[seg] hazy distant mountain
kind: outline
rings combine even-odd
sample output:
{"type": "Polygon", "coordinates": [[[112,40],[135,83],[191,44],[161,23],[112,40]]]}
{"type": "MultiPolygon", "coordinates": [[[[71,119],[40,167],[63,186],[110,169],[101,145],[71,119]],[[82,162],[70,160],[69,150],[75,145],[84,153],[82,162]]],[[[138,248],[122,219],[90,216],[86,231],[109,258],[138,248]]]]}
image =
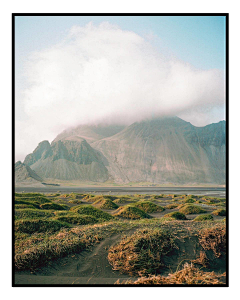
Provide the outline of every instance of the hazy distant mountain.
{"type": "Polygon", "coordinates": [[[102,162],[100,157],[101,155],[88,144],[86,140],[75,136],[70,136],[52,143],[51,146],[48,141],[41,142],[31,155],[29,153],[23,162],[28,165],[43,178],[49,178],[65,180],[81,180],[98,181],[102,182],[108,180],[108,171],[102,162]]]}
{"type": "Polygon", "coordinates": [[[41,142],[32,154],[27,155],[24,163],[28,165],[43,178],[49,178],[67,180],[99,181],[103,182],[109,179],[118,183],[137,182],[188,184],[210,183],[215,184],[225,184],[225,155],[226,151],[225,134],[225,121],[203,127],[197,127],[176,117],[171,118],[161,118],[135,123],[125,128],[121,126],[81,126],[62,132],[50,145],[48,141],[41,142]]]}
{"type": "Polygon", "coordinates": [[[44,180],[36,174],[36,172],[31,169],[31,168],[20,161],[19,161],[15,163],[15,182],[33,182],[38,181],[42,182],[44,180]]]}
{"type": "Polygon", "coordinates": [[[105,157],[108,163],[107,167],[110,175],[118,182],[142,182],[191,184],[196,183],[216,183],[221,184],[225,183],[225,121],[203,127],[197,127],[176,117],[172,118],[164,118],[141,122],[133,124],[114,136],[97,141],[92,144],[92,147],[100,151],[105,157]]]}
{"type": "Polygon", "coordinates": [[[76,137],[74,138],[80,137],[84,139],[89,143],[105,138],[116,134],[125,128],[125,126],[119,125],[109,125],[101,124],[97,126],[91,125],[82,125],[75,128],[70,128],[72,129],[65,130],[55,138],[53,142],[60,141],[58,140],[63,140],[70,137],[72,138],[76,137]]]}

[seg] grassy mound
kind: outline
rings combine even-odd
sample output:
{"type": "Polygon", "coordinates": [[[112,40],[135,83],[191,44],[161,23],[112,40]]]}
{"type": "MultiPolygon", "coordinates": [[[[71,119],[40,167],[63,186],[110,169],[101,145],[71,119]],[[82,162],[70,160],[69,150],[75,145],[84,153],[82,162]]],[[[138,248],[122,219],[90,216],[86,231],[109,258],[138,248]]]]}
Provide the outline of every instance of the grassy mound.
{"type": "Polygon", "coordinates": [[[125,284],[148,285],[169,285],[167,284],[180,285],[215,285],[224,284],[226,281],[226,273],[221,274],[217,274],[214,272],[205,272],[196,267],[192,264],[186,263],[181,270],[174,273],[170,273],[167,277],[159,275],[157,276],[141,277],[135,281],[129,280],[122,283],[125,284]]]}
{"type": "Polygon", "coordinates": [[[142,210],[147,213],[161,212],[165,210],[166,209],[161,206],[157,205],[149,201],[142,201],[134,203],[134,207],[136,207],[142,210]]]}
{"type": "Polygon", "coordinates": [[[101,210],[94,207],[90,205],[82,205],[80,206],[72,207],[70,210],[75,212],[81,215],[89,215],[95,217],[97,219],[104,221],[112,220],[114,218],[111,215],[106,212],[101,211],[101,210]]]}
{"type": "Polygon", "coordinates": [[[18,201],[28,201],[26,202],[40,204],[51,202],[52,201],[47,198],[43,196],[35,196],[33,197],[15,197],[15,204],[18,201]]]}
{"type": "Polygon", "coordinates": [[[14,208],[17,209],[37,209],[35,205],[34,207],[32,204],[15,204],[14,208]]]}
{"type": "Polygon", "coordinates": [[[197,201],[192,198],[188,198],[183,201],[186,203],[193,203],[197,201]]]}
{"type": "Polygon", "coordinates": [[[31,219],[44,218],[48,218],[54,216],[53,212],[51,212],[47,210],[31,209],[28,208],[24,209],[16,209],[15,212],[15,219],[31,219]]]}
{"type": "Polygon", "coordinates": [[[50,210],[64,210],[68,209],[68,206],[64,205],[62,205],[54,203],[43,203],[45,204],[41,204],[40,207],[41,209],[50,210]]]}
{"type": "Polygon", "coordinates": [[[69,227],[69,225],[65,223],[65,224],[60,222],[56,220],[52,220],[32,219],[34,220],[22,219],[24,220],[19,220],[15,222],[15,230],[18,232],[26,233],[30,234],[38,232],[52,232],[60,230],[63,227],[69,227]]]}
{"type": "Polygon", "coordinates": [[[188,204],[186,205],[181,208],[180,209],[179,211],[184,214],[197,214],[204,213],[207,211],[199,206],[190,204],[188,204]]]}
{"type": "Polygon", "coordinates": [[[68,212],[67,214],[63,215],[59,215],[54,218],[54,219],[58,221],[67,223],[77,225],[81,225],[94,224],[98,223],[98,219],[92,216],[86,215],[80,215],[76,213],[72,212],[68,212]]]}
{"type": "Polygon", "coordinates": [[[122,273],[126,273],[132,275],[140,275],[155,274],[159,272],[164,265],[162,259],[163,256],[166,255],[172,251],[174,247],[174,243],[173,239],[170,234],[159,229],[141,229],[136,232],[132,235],[124,238],[116,245],[112,246],[109,250],[108,255],[108,259],[114,270],[118,270],[122,273]]]}
{"type": "Polygon", "coordinates": [[[214,211],[213,210],[212,214],[218,216],[226,216],[226,210],[224,209],[218,209],[214,211]]]}
{"type": "Polygon", "coordinates": [[[123,218],[135,220],[136,219],[150,218],[150,216],[146,213],[140,209],[136,207],[132,206],[125,206],[123,207],[119,207],[114,215],[115,216],[123,218]]]}
{"type": "Polygon", "coordinates": [[[176,212],[167,213],[169,214],[164,215],[164,218],[172,218],[178,220],[187,220],[186,216],[182,213],[180,212],[174,211],[176,212]]]}
{"type": "Polygon", "coordinates": [[[178,205],[176,204],[171,203],[173,204],[169,204],[165,206],[165,209],[174,209],[178,207],[178,205]]]}
{"type": "Polygon", "coordinates": [[[200,215],[196,217],[193,221],[204,221],[213,220],[213,216],[209,214],[202,214],[204,215],[200,215]]]}
{"type": "Polygon", "coordinates": [[[84,203],[80,200],[78,199],[72,199],[74,200],[69,200],[69,203],[74,204],[79,204],[84,203]]]}
{"type": "Polygon", "coordinates": [[[31,197],[42,196],[40,197],[45,196],[43,194],[39,193],[15,193],[15,197],[31,197]]]}
{"type": "Polygon", "coordinates": [[[111,200],[109,199],[100,199],[96,201],[92,204],[101,209],[109,209],[109,210],[113,209],[117,209],[119,206],[111,200]]]}
{"type": "Polygon", "coordinates": [[[114,200],[112,201],[117,204],[121,204],[131,202],[131,198],[127,197],[122,197],[118,198],[114,200]]]}

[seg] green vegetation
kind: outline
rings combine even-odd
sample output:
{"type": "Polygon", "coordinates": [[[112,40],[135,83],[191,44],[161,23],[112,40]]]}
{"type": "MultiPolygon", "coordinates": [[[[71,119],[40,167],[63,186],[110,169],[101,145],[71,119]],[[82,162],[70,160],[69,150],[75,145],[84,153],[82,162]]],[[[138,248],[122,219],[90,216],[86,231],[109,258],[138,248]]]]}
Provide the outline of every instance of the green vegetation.
{"type": "Polygon", "coordinates": [[[137,202],[133,204],[133,206],[138,208],[147,213],[161,212],[165,210],[166,209],[161,206],[157,205],[149,201],[139,201],[141,202],[137,202]]]}
{"type": "Polygon", "coordinates": [[[189,214],[197,214],[204,213],[207,211],[199,206],[190,204],[188,204],[186,205],[181,208],[180,209],[179,211],[184,214],[188,215],[189,214]]]}
{"type": "Polygon", "coordinates": [[[65,223],[62,223],[56,220],[48,220],[34,219],[30,220],[26,219],[21,219],[23,220],[19,220],[15,221],[15,230],[18,232],[27,233],[44,232],[48,232],[48,231],[52,232],[60,230],[63,227],[69,227],[69,225],[65,223]]]}
{"type": "Polygon", "coordinates": [[[27,208],[25,209],[16,209],[15,212],[15,218],[16,220],[21,219],[28,219],[49,218],[54,216],[54,213],[51,211],[46,210],[42,210],[36,209],[27,208]]]}
{"type": "MultiPolygon", "coordinates": [[[[211,282],[216,283],[220,282],[220,275],[214,275],[213,270],[206,265],[211,272],[203,272],[192,264],[204,265],[204,259],[218,270],[217,263],[222,268],[226,251],[226,224],[222,217],[214,218],[215,211],[211,214],[203,214],[201,205],[185,203],[186,200],[192,198],[196,204],[201,200],[205,205],[213,205],[209,202],[216,199],[203,199],[197,196],[182,196],[164,195],[159,199],[158,195],[111,196],[107,195],[81,195],[74,193],[64,195],[29,193],[17,193],[15,200],[15,270],[34,270],[56,259],[85,250],[106,238],[116,238],[108,253],[108,259],[114,269],[126,274],[141,277],[136,281],[130,283],[137,284],[152,284],[173,283],[194,284],[211,282]],[[152,218],[148,213],[177,208],[181,211],[174,211],[161,217],[152,218]],[[101,210],[104,209],[116,209],[118,203],[127,203],[127,205],[118,208],[112,215],[101,210]],[[201,214],[193,220],[187,220],[185,215],[190,213],[201,214]],[[126,232],[129,234],[130,229],[132,234],[119,241],[120,236],[126,232]],[[167,277],[160,275],[170,268],[172,270],[167,277]],[[164,207],[155,205],[164,201],[164,207]],[[66,205],[59,205],[58,200],[63,201],[66,205]],[[82,203],[91,199],[87,205],[82,203]],[[179,203],[172,203],[172,198],[179,203]],[[196,250],[194,258],[192,249],[196,250]],[[205,220],[210,222],[196,222],[205,220]],[[211,261],[215,257],[217,261],[211,261]],[[183,265],[187,261],[189,265],[183,265]]],[[[219,207],[217,215],[222,216],[226,211],[219,207]]],[[[226,205],[222,198],[216,205],[226,205]]],[[[104,251],[108,251],[106,246],[104,241],[104,251]]]]}
{"type": "Polygon", "coordinates": [[[169,204],[164,207],[166,209],[174,209],[178,207],[178,205],[176,204],[171,203],[173,204],[169,204]]]}
{"type": "Polygon", "coordinates": [[[73,212],[67,212],[67,214],[63,215],[58,215],[55,217],[53,218],[56,220],[65,223],[67,223],[75,225],[80,225],[95,224],[99,222],[100,221],[96,218],[92,216],[88,215],[80,215],[73,212]]]}
{"type": "Polygon", "coordinates": [[[174,211],[176,212],[167,213],[169,214],[164,215],[164,218],[172,218],[176,220],[187,220],[186,216],[184,216],[186,215],[180,212],[174,211]]]}
{"type": "Polygon", "coordinates": [[[68,206],[66,205],[62,205],[54,203],[43,203],[45,204],[41,204],[40,207],[41,209],[50,210],[64,210],[68,209],[68,206]]]}
{"type": "Polygon", "coordinates": [[[213,216],[209,214],[202,214],[204,215],[200,215],[195,218],[194,221],[206,221],[213,220],[213,216]]]}
{"type": "Polygon", "coordinates": [[[110,199],[106,199],[102,198],[104,199],[100,199],[94,202],[93,205],[94,205],[99,208],[102,209],[106,209],[107,211],[107,209],[111,210],[113,209],[117,209],[119,206],[111,200],[110,199]]]}
{"type": "Polygon", "coordinates": [[[121,207],[120,206],[114,214],[114,216],[122,218],[130,219],[134,220],[146,218],[150,218],[150,216],[146,213],[140,209],[136,207],[128,205],[127,206],[121,207]]]}
{"type": "Polygon", "coordinates": [[[188,198],[183,202],[188,203],[193,203],[197,201],[192,198],[188,198]]]}
{"type": "Polygon", "coordinates": [[[79,204],[84,203],[82,201],[78,199],[73,199],[75,200],[69,200],[68,204],[69,203],[74,204],[79,204]]]}
{"type": "Polygon", "coordinates": [[[132,235],[126,237],[122,239],[120,243],[110,248],[108,254],[108,259],[114,270],[118,270],[122,273],[126,273],[132,275],[143,275],[154,274],[159,273],[161,269],[164,265],[162,257],[166,255],[172,251],[174,247],[174,240],[171,235],[167,232],[163,231],[159,229],[149,229],[148,228],[139,230],[132,235]]]}
{"type": "Polygon", "coordinates": [[[226,216],[226,210],[224,209],[216,209],[218,210],[214,210],[212,213],[213,215],[220,216],[226,216]]]}
{"type": "Polygon", "coordinates": [[[104,221],[108,221],[113,219],[113,216],[112,216],[106,212],[101,211],[101,210],[94,207],[90,205],[79,205],[81,206],[72,207],[70,210],[75,212],[76,213],[83,215],[89,215],[94,217],[99,220],[104,221]]]}

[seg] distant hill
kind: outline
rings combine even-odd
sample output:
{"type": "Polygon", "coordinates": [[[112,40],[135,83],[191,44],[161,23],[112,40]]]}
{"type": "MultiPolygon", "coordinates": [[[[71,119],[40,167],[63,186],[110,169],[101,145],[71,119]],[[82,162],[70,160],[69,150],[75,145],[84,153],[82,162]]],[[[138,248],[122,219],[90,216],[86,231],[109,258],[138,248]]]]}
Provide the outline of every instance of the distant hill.
{"type": "Polygon", "coordinates": [[[19,161],[15,163],[15,182],[30,182],[28,183],[37,182],[41,182],[44,180],[39,176],[37,175],[35,171],[34,171],[28,166],[20,161],[19,161]]]}
{"type": "Polygon", "coordinates": [[[47,141],[41,142],[32,154],[27,155],[24,164],[28,165],[40,176],[44,178],[67,180],[77,180],[99,182],[104,182],[108,180],[119,183],[140,182],[149,182],[159,184],[206,184],[225,184],[226,152],[226,142],[225,121],[201,127],[197,127],[177,117],[164,117],[135,123],[129,126],[79,126],[70,130],[66,130],[57,136],[51,144],[47,141]]]}

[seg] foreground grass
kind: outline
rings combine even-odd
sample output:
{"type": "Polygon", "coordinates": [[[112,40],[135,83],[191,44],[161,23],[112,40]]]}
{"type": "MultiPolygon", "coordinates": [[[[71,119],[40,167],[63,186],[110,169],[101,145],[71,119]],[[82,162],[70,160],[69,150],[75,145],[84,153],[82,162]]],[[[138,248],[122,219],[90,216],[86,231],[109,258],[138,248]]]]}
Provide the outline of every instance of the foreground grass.
{"type": "MultiPolygon", "coordinates": [[[[40,194],[18,194],[15,201],[15,270],[35,270],[53,260],[88,249],[102,240],[114,234],[128,234],[129,230],[137,231],[131,236],[127,236],[113,248],[109,260],[114,268],[129,274],[136,274],[141,276],[158,274],[164,263],[162,258],[175,249],[175,241],[193,236],[197,237],[201,246],[204,251],[212,251],[215,257],[221,258],[226,252],[225,222],[220,220],[214,221],[211,215],[202,215],[194,221],[186,220],[184,215],[178,211],[170,212],[161,218],[151,218],[146,211],[162,210],[161,206],[153,203],[161,200],[166,195],[156,196],[147,196],[143,199],[143,195],[125,196],[110,196],[78,195],[67,194],[63,196],[57,194],[58,199],[53,195],[48,196],[40,194]],[[103,203],[105,208],[116,207],[113,203],[129,203],[110,214],[99,209],[103,203]],[[63,199],[64,205],[54,203],[59,199],[63,199]]],[[[182,203],[182,208],[194,210],[202,207],[190,203],[186,205],[185,200],[192,199],[192,195],[186,199],[186,196],[167,195],[169,201],[177,201],[182,203]]],[[[222,204],[224,201],[206,198],[200,200],[215,202],[222,204]]],[[[177,208],[179,203],[170,205],[169,209],[177,208]]],[[[156,278],[152,277],[152,282],[156,282],[156,278]]],[[[188,268],[192,273],[198,272],[188,268]]],[[[195,200],[200,201],[198,196],[195,200]]],[[[143,276],[140,280],[145,280],[143,276]]]]}
{"type": "Polygon", "coordinates": [[[147,277],[142,277],[135,281],[131,280],[121,282],[118,280],[116,284],[123,284],[128,285],[126,284],[137,285],[216,285],[225,284],[226,278],[226,273],[220,274],[220,275],[213,272],[205,272],[198,268],[192,264],[186,263],[181,270],[174,273],[171,273],[167,276],[156,275],[147,277]]]}

